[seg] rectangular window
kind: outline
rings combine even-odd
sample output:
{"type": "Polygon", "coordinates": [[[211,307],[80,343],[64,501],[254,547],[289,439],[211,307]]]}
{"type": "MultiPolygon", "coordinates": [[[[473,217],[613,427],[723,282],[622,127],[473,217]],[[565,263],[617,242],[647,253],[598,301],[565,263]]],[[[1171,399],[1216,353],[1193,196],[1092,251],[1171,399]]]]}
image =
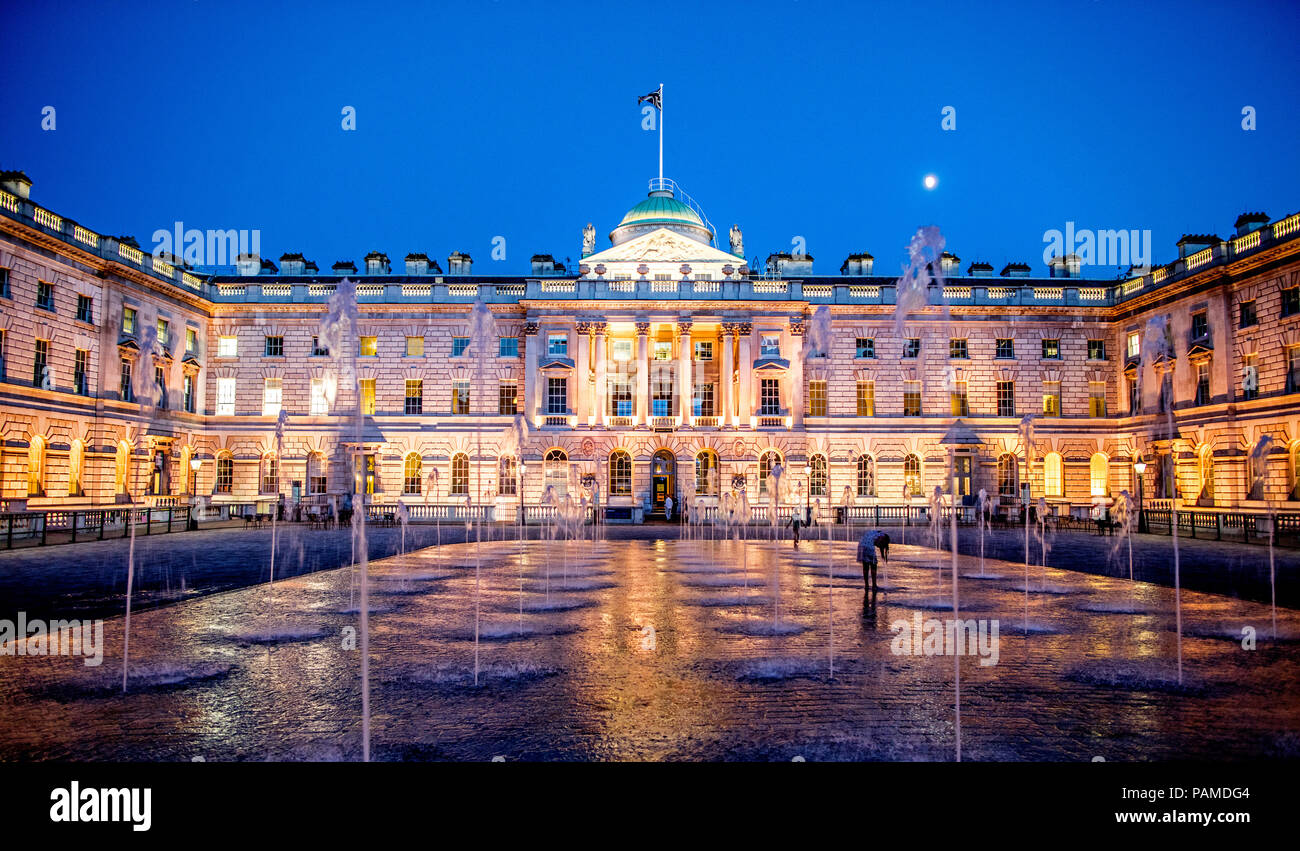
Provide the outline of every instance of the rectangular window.
{"type": "Polygon", "coordinates": [[[168,320],[158,318],[156,327],[158,343],[165,348],[170,347],[170,326],[168,320]]]}
{"type": "Polygon", "coordinates": [[[329,414],[329,400],[327,394],[326,380],[322,378],[312,378],[310,384],[310,414],[314,416],[322,416],[329,414]]]}
{"type": "Polygon", "coordinates": [[[1300,392],[1300,346],[1292,346],[1287,348],[1287,365],[1286,392],[1291,393],[1300,392]]]}
{"type": "Polygon", "coordinates": [[[920,338],[909,338],[904,340],[902,358],[911,359],[919,358],[921,347],[921,342],[920,338]]]}
{"type": "Polygon", "coordinates": [[[120,362],[120,373],[119,396],[122,401],[133,401],[132,384],[132,364],[130,360],[126,358],[122,358],[120,362]]]}
{"type": "Polygon", "coordinates": [[[498,387],[498,414],[505,416],[513,416],[518,413],[517,402],[518,393],[517,382],[513,380],[501,380],[498,387]]]}
{"type": "Polygon", "coordinates": [[[223,358],[232,358],[237,357],[237,336],[220,336],[218,339],[218,349],[217,356],[223,358]]]}
{"type": "Polygon", "coordinates": [[[1015,359],[1014,344],[1014,338],[998,338],[996,341],[995,354],[995,358],[1002,359],[1015,359]]]}
{"type": "Polygon", "coordinates": [[[921,416],[922,411],[921,400],[921,385],[919,381],[904,381],[904,405],[903,416],[921,416]]]}
{"type": "Polygon", "coordinates": [[[1197,365],[1197,379],[1195,397],[1195,405],[1206,405],[1211,403],[1210,371],[1208,363],[1201,363],[1197,365]]]}
{"type": "Polygon", "coordinates": [[[423,411],[423,381],[418,379],[407,379],[405,383],[404,413],[408,415],[421,415],[423,411]]]}
{"type": "Polygon", "coordinates": [[[54,312],[54,289],[52,284],[42,281],[38,281],[38,289],[37,294],[36,307],[48,311],[54,312]]]}
{"type": "Polygon", "coordinates": [[[1106,394],[1106,386],[1105,382],[1089,382],[1089,416],[1096,418],[1107,417],[1106,394]]]}
{"type": "Polygon", "coordinates": [[[551,377],[547,379],[547,414],[552,415],[566,415],[568,412],[567,379],[551,377]]]}
{"type": "Polygon", "coordinates": [[[633,348],[633,341],[629,340],[612,340],[612,359],[616,361],[626,362],[632,360],[633,348]]]}
{"type": "Polygon", "coordinates": [[[32,383],[34,387],[42,388],[48,383],[53,390],[52,376],[47,376],[46,373],[48,364],[49,342],[45,340],[35,339],[33,378],[32,383]]]}
{"type": "Polygon", "coordinates": [[[364,357],[370,357],[377,356],[377,336],[359,336],[358,355],[364,357]]]}
{"type": "Polygon", "coordinates": [[[459,379],[452,382],[452,413],[458,415],[466,415],[470,413],[470,383],[468,379],[459,379]]]}
{"type": "Polygon", "coordinates": [[[154,376],[158,394],[158,407],[162,410],[167,410],[168,406],[168,399],[166,379],[166,373],[162,366],[155,367],[154,376]]]}
{"type": "Polygon", "coordinates": [[[321,345],[317,336],[312,336],[311,356],[316,357],[328,357],[330,353],[328,348],[321,345]]]}
{"type": "Polygon", "coordinates": [[[666,361],[671,360],[672,354],[672,341],[655,341],[653,348],[653,359],[657,361],[666,361]]]}
{"type": "Polygon", "coordinates": [[[780,345],[780,335],[762,335],[760,339],[760,357],[780,357],[781,352],[780,345]]]}
{"type": "Polygon", "coordinates": [[[7,378],[6,363],[6,358],[5,354],[6,350],[5,344],[7,340],[7,331],[4,329],[0,329],[0,380],[4,380],[7,378]]]}
{"type": "Polygon", "coordinates": [[[629,417],[633,415],[633,390],[631,382],[623,379],[610,379],[608,408],[608,416],[629,417]]]}
{"type": "Polygon", "coordinates": [[[0,297],[11,298],[10,285],[10,270],[7,268],[0,268],[0,297]]]}
{"type": "Polygon", "coordinates": [[[264,344],[264,357],[282,357],[284,354],[284,340],[283,336],[266,336],[264,344]]]}
{"type": "Polygon", "coordinates": [[[1054,339],[1046,338],[1042,340],[1042,359],[1060,359],[1060,343],[1059,339],[1054,339]]]}
{"type": "Polygon", "coordinates": [[[197,330],[193,328],[186,328],[186,346],[185,351],[188,353],[197,353],[197,330]]]}
{"type": "Polygon", "coordinates": [[[278,458],[274,456],[267,456],[262,463],[262,475],[261,480],[260,493],[275,493],[279,491],[278,470],[278,458]]]}
{"type": "Polygon", "coordinates": [[[233,416],[235,412],[236,388],[236,379],[232,377],[217,378],[217,393],[216,416],[233,416]]]}
{"type": "Polygon", "coordinates": [[[1044,382],[1043,411],[1043,416],[1060,416],[1061,411],[1060,388],[1060,382],[1044,382]]]}
{"type": "Polygon", "coordinates": [[[1016,416],[1014,381],[1008,380],[999,380],[996,387],[997,416],[1002,417],[1012,417],[1016,416]]]}
{"type": "Polygon", "coordinates": [[[1239,327],[1244,329],[1257,325],[1256,301],[1254,299],[1240,302],[1239,307],[1240,318],[1239,327]]]}
{"type": "Polygon", "coordinates": [[[856,338],[855,347],[855,358],[862,359],[871,359],[875,357],[874,338],[856,338]]]}
{"type": "Polygon", "coordinates": [[[498,357],[507,358],[517,358],[519,355],[519,341],[517,337],[500,337],[499,342],[498,357]]]}
{"type": "Polygon", "coordinates": [[[858,380],[856,387],[857,406],[856,404],[857,415],[861,417],[871,417],[875,415],[874,408],[874,381],[864,380],[858,380]]]}
{"type": "Polygon", "coordinates": [[[360,394],[360,403],[362,415],[373,416],[376,412],[376,383],[375,379],[360,379],[358,383],[360,394]]]}
{"type": "Polygon", "coordinates": [[[694,344],[694,356],[696,361],[713,361],[713,341],[696,341],[694,344]]]}
{"type": "Polygon", "coordinates": [[[1281,290],[1281,316],[1286,317],[1300,313],[1300,286],[1285,288],[1281,290]]]}
{"type": "Polygon", "coordinates": [[[1106,348],[1104,339],[1090,339],[1088,342],[1088,360],[1106,360],[1106,348]]]}
{"type": "Polygon", "coordinates": [[[1140,356],[1140,336],[1138,332],[1131,332],[1127,335],[1126,342],[1126,357],[1133,358],[1140,356]]]}
{"type": "Polygon", "coordinates": [[[122,333],[128,335],[135,334],[137,329],[137,311],[133,308],[123,307],[122,329],[122,333]]]}
{"type": "Polygon", "coordinates": [[[74,392],[79,395],[88,396],[89,392],[88,376],[89,372],[89,350],[77,349],[74,356],[74,392]]]}
{"type": "Polygon", "coordinates": [[[1258,370],[1256,362],[1256,355],[1252,353],[1244,356],[1242,376],[1242,394],[1244,399],[1249,400],[1257,398],[1259,393],[1258,378],[1258,370]]]}
{"type": "Polygon", "coordinates": [[[466,337],[452,337],[452,357],[461,357],[465,355],[469,348],[470,338],[466,337]]]}
{"type": "Polygon", "coordinates": [[[1193,339],[1202,339],[1208,336],[1209,333],[1207,311],[1200,311],[1193,314],[1191,318],[1191,335],[1193,339]]]}
{"type": "Polygon", "coordinates": [[[183,378],[183,408],[186,413],[195,413],[194,375],[186,374],[183,378]]]}
{"type": "Polygon", "coordinates": [[[93,300],[91,296],[78,294],[78,299],[76,319],[82,323],[93,324],[93,300]]]}
{"type": "Polygon", "coordinates": [[[673,400],[674,382],[670,380],[658,380],[653,383],[651,406],[651,415],[657,417],[666,417],[672,415],[674,409],[673,400]]]}
{"type": "Polygon", "coordinates": [[[262,417],[276,417],[280,414],[282,399],[282,380],[278,378],[265,378],[264,383],[262,411],[262,417]]]}
{"type": "Polygon", "coordinates": [[[808,381],[808,404],[807,415],[813,417],[827,417],[827,382],[823,380],[808,381]]]}
{"type": "Polygon", "coordinates": [[[966,381],[954,381],[950,393],[950,410],[952,416],[969,416],[970,413],[969,406],[966,381]]]}
{"type": "Polygon", "coordinates": [[[965,339],[955,338],[950,340],[950,359],[969,359],[967,340],[965,339]]]}
{"type": "Polygon", "coordinates": [[[553,357],[567,357],[568,353],[568,337],[564,334],[549,334],[547,340],[547,355],[553,357]]]}
{"type": "Polygon", "coordinates": [[[405,336],[405,357],[422,357],[424,354],[424,336],[405,336]]]}
{"type": "Polygon", "coordinates": [[[775,416],[780,415],[780,392],[778,379],[760,379],[760,415],[767,416],[775,416]]]}
{"type": "Polygon", "coordinates": [[[693,415],[699,417],[710,417],[715,416],[714,399],[714,383],[696,383],[692,401],[693,415]]]}

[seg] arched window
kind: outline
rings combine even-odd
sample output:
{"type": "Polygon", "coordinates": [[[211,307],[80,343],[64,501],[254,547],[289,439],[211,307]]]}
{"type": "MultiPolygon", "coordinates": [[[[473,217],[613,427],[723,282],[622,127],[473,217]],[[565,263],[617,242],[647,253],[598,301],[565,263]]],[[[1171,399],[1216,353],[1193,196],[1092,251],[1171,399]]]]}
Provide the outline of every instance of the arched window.
{"type": "Polygon", "coordinates": [[[469,495],[469,457],[463,453],[457,453],[451,458],[450,495],[469,495]]]}
{"type": "Polygon", "coordinates": [[[278,457],[273,453],[267,453],[262,456],[260,467],[260,494],[273,494],[279,492],[279,472],[278,457]]]}
{"type": "Polygon", "coordinates": [[[569,467],[567,455],[563,450],[558,448],[549,450],[544,457],[544,487],[549,486],[553,488],[555,496],[559,498],[567,493],[569,473],[569,467]]]}
{"type": "Polygon", "coordinates": [[[923,484],[920,460],[918,456],[914,454],[906,455],[903,462],[904,484],[904,494],[910,497],[919,497],[923,495],[923,484]]]}
{"type": "Polygon", "coordinates": [[[233,490],[233,457],[228,453],[223,453],[216,459],[216,471],[215,492],[219,494],[231,494],[233,490]]]}
{"type": "Polygon", "coordinates": [[[42,436],[34,436],[31,440],[29,446],[28,473],[28,497],[42,497],[46,494],[44,486],[46,465],[46,442],[42,436]]]}
{"type": "Polygon", "coordinates": [[[1094,497],[1104,497],[1108,495],[1109,489],[1109,462],[1107,456],[1102,453],[1096,453],[1091,457],[1089,466],[1090,474],[1090,495],[1094,497]]]}
{"type": "Polygon", "coordinates": [[[422,469],[422,459],[418,453],[412,452],[405,456],[403,471],[403,495],[417,495],[421,494],[423,476],[422,469]]]}
{"type": "Polygon", "coordinates": [[[115,487],[115,494],[119,495],[128,494],[130,446],[123,440],[118,446],[115,457],[114,475],[115,487]]]}
{"type": "Polygon", "coordinates": [[[74,440],[70,446],[69,455],[69,465],[68,496],[75,497],[83,495],[84,444],[79,440],[74,440]]]}
{"type": "Polygon", "coordinates": [[[761,454],[759,461],[759,494],[765,494],[768,490],[768,477],[771,473],[774,467],[781,463],[781,455],[775,450],[769,450],[761,454]]]}
{"type": "Polygon", "coordinates": [[[720,473],[717,454],[713,450],[705,449],[697,453],[695,457],[695,494],[717,495],[720,487],[720,473]],[[713,477],[712,487],[710,487],[710,473],[713,477]]]}
{"type": "Polygon", "coordinates": [[[828,491],[828,469],[827,458],[823,455],[817,454],[810,457],[809,497],[826,496],[828,491]]]}
{"type": "Polygon", "coordinates": [[[626,451],[616,450],[608,458],[608,496],[630,496],[632,492],[632,459],[626,451]]]}
{"type": "Polygon", "coordinates": [[[1300,500],[1300,442],[1297,442],[1292,448],[1289,454],[1289,461],[1288,468],[1290,488],[1288,498],[1293,501],[1300,500]]]}
{"type": "Polygon", "coordinates": [[[324,456],[318,452],[308,454],[307,465],[307,474],[308,493],[312,495],[324,495],[327,491],[327,476],[324,456]]]}
{"type": "Polygon", "coordinates": [[[1201,489],[1199,503],[1205,505],[1213,505],[1215,497],[1214,482],[1214,463],[1213,450],[1212,446],[1205,446],[1199,456],[1198,461],[1201,489]]]}
{"type": "Polygon", "coordinates": [[[875,487],[875,462],[869,455],[863,454],[857,459],[856,485],[857,484],[856,492],[858,497],[872,497],[876,496],[875,487]]]}
{"type": "Polygon", "coordinates": [[[1044,457],[1044,490],[1047,497],[1062,497],[1064,493],[1063,460],[1059,453],[1051,452],[1044,457]]]}
{"type": "Polygon", "coordinates": [[[499,463],[499,495],[518,495],[518,478],[516,457],[507,455],[500,458],[499,463]]]}

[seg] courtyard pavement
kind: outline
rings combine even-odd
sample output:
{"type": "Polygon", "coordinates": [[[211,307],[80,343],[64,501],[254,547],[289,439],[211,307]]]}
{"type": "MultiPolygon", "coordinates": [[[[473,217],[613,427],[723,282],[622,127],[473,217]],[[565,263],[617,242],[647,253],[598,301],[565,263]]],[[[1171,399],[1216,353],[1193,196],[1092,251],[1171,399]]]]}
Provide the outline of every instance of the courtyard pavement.
{"type": "MultiPolygon", "coordinates": [[[[373,563],[369,577],[372,758],[388,760],[825,760],[953,760],[957,744],[955,663],[960,667],[962,755],[967,760],[1300,759],[1300,612],[1278,609],[1276,642],[1268,606],[1188,590],[1181,595],[1183,681],[1177,678],[1178,633],[1173,590],[1156,585],[1055,569],[1031,568],[1026,585],[1023,564],[963,557],[959,568],[961,616],[999,625],[995,665],[976,656],[896,654],[901,625],[951,617],[952,577],[947,554],[900,544],[892,547],[874,609],[864,613],[861,578],[848,542],[783,543],[636,540],[605,543],[448,544],[373,563]]],[[[360,663],[352,636],[359,625],[360,571],[343,567],[136,613],[132,621],[129,693],[121,694],[123,622],[107,621],[102,666],[67,657],[0,655],[1,760],[354,760],[361,756],[360,663]]]]}

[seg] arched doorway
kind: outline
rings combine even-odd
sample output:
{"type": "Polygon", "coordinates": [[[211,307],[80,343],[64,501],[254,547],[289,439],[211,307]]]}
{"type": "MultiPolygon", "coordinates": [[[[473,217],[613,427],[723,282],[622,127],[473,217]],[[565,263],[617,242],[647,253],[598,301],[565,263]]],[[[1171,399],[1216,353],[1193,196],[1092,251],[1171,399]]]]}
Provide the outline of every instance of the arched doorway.
{"type": "Polygon", "coordinates": [[[671,519],[671,515],[667,510],[666,500],[670,497],[673,501],[673,514],[679,510],[679,501],[676,491],[675,456],[667,449],[655,452],[651,462],[651,514],[671,519]]]}

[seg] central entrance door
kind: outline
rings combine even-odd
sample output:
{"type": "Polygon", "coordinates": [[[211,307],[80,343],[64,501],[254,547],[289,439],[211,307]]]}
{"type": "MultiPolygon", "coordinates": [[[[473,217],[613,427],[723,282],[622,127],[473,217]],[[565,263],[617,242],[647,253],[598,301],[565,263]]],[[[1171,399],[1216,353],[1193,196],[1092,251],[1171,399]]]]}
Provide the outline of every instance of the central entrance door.
{"type": "Polygon", "coordinates": [[[668,450],[661,450],[653,456],[651,465],[652,497],[651,514],[669,518],[666,500],[671,497],[674,504],[673,509],[675,513],[678,509],[678,502],[675,486],[675,457],[668,450]]]}

